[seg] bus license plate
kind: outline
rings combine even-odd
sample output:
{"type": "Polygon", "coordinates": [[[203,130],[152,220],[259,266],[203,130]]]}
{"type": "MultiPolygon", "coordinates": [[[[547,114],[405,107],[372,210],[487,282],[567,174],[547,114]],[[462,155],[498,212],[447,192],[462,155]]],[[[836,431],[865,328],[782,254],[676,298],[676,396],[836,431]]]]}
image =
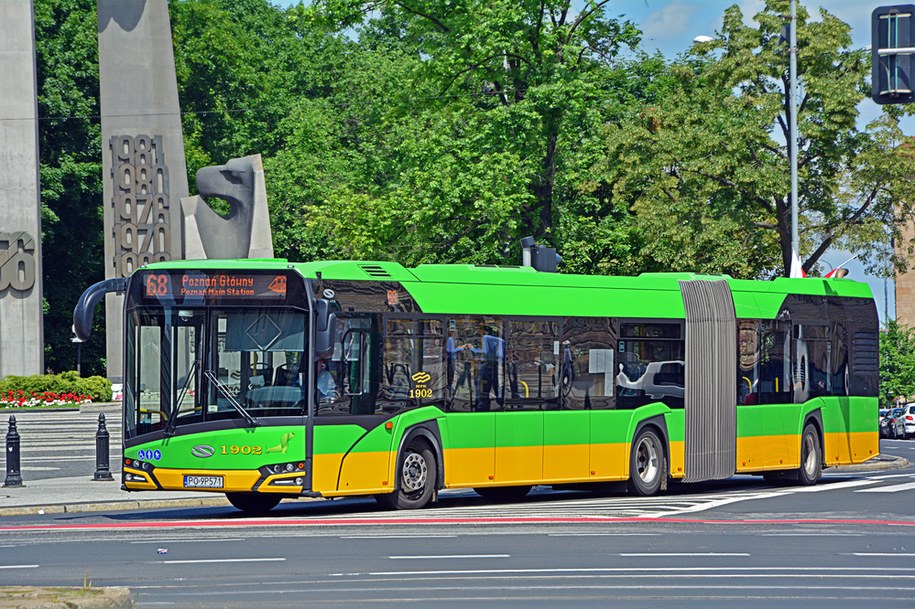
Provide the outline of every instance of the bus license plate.
{"type": "Polygon", "coordinates": [[[224,476],[184,475],[184,488],[222,488],[224,485],[224,476]]]}

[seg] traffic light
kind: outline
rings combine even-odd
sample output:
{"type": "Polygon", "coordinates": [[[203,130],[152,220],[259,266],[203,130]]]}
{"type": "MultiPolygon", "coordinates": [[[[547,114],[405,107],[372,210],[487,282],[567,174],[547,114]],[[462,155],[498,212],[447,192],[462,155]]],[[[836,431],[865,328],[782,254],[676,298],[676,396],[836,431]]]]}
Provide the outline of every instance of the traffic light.
{"type": "Polygon", "coordinates": [[[872,99],[879,104],[903,104],[915,101],[912,88],[915,47],[915,4],[877,7],[872,14],[872,99]]]}

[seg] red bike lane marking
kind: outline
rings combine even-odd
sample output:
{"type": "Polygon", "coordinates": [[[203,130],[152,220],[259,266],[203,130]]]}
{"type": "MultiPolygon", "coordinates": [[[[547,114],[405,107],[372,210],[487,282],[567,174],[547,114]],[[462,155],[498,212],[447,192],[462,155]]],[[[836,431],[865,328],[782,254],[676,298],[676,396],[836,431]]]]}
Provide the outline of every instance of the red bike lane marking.
{"type": "Polygon", "coordinates": [[[0,526],[0,532],[35,531],[158,529],[193,528],[204,529],[217,527],[232,528],[255,527],[311,527],[326,526],[331,527],[354,526],[405,525],[516,524],[636,524],[653,523],[676,524],[733,525],[842,525],[915,527],[915,521],[867,519],[808,519],[800,518],[778,519],[706,519],[639,517],[517,517],[452,518],[416,517],[412,518],[347,518],[307,519],[297,518],[193,520],[99,523],[35,524],[0,526]]]}

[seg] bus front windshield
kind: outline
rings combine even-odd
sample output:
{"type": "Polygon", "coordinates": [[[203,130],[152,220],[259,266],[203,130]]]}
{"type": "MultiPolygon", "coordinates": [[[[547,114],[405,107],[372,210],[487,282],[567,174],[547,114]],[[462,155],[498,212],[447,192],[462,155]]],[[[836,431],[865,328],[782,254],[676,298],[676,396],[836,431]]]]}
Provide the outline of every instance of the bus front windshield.
{"type": "Polygon", "coordinates": [[[256,425],[261,417],[304,416],[306,403],[307,367],[303,365],[306,351],[306,313],[297,309],[272,307],[244,308],[181,308],[141,307],[129,312],[127,328],[127,358],[125,402],[126,421],[125,432],[129,437],[161,430],[167,435],[175,433],[182,425],[227,419],[243,419],[247,424],[256,425]]]}

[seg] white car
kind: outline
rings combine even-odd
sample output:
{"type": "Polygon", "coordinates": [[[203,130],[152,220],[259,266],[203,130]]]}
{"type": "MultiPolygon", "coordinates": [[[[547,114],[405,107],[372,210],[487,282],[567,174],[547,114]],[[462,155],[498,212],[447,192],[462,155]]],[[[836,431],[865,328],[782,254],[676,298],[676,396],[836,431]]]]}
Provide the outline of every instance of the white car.
{"type": "Polygon", "coordinates": [[[903,418],[904,424],[904,438],[915,437],[915,403],[911,404],[907,404],[903,412],[900,416],[903,418]]]}

